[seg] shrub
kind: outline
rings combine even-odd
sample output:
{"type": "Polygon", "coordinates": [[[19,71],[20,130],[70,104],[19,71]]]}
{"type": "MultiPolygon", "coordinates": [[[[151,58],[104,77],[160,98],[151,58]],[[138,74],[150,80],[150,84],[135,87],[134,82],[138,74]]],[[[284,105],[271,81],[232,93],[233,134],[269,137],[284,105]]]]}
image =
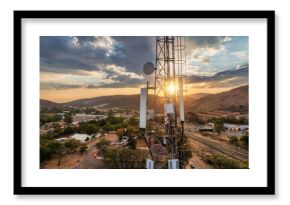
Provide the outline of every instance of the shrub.
{"type": "Polygon", "coordinates": [[[214,166],[214,168],[225,169],[239,169],[244,168],[240,162],[236,160],[229,157],[227,157],[223,155],[218,154],[214,154],[212,155],[207,155],[206,157],[206,161],[214,166]]]}
{"type": "Polygon", "coordinates": [[[80,153],[83,154],[86,150],[87,152],[88,146],[84,145],[83,145],[80,147],[80,153]]]}
{"type": "Polygon", "coordinates": [[[236,145],[238,145],[239,139],[235,136],[229,136],[228,138],[230,143],[236,145]]]}

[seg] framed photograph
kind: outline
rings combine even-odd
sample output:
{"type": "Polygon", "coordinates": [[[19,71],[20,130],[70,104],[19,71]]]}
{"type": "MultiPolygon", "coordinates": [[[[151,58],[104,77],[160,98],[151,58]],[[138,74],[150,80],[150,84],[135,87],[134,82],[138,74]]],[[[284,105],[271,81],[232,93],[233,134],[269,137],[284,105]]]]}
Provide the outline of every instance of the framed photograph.
{"type": "Polygon", "coordinates": [[[149,195],[242,194],[275,194],[275,22],[275,11],[14,11],[14,194],[128,194],[149,195]]]}

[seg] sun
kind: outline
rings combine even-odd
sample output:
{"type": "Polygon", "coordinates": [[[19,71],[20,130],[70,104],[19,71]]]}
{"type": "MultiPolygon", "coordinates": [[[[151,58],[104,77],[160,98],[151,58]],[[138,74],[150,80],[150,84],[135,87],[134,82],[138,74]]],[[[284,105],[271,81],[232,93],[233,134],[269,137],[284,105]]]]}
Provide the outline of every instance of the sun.
{"type": "Polygon", "coordinates": [[[168,86],[167,87],[168,91],[170,95],[174,95],[176,91],[175,85],[174,82],[170,82],[168,86]]]}

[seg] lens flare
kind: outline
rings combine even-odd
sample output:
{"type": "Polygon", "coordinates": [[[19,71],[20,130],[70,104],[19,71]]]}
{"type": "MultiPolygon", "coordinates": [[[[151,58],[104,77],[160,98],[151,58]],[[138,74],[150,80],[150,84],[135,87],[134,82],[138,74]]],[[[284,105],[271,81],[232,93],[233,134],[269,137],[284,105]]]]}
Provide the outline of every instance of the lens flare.
{"type": "Polygon", "coordinates": [[[174,95],[176,90],[175,87],[175,86],[174,82],[170,82],[170,84],[168,86],[168,90],[170,94],[170,95],[174,95]]]}

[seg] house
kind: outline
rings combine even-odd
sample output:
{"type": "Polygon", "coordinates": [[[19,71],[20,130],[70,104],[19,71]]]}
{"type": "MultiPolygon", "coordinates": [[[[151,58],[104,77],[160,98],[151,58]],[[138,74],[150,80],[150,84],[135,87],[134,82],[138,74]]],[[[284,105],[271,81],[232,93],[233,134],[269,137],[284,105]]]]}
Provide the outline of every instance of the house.
{"type": "MultiPolygon", "coordinates": [[[[247,125],[235,124],[225,123],[223,124],[226,130],[231,131],[245,131],[249,129],[249,126],[247,125]]],[[[216,124],[209,122],[208,125],[209,126],[213,128],[214,128],[214,125],[216,124]]]]}
{"type": "Polygon", "coordinates": [[[85,122],[89,121],[94,120],[96,119],[96,115],[90,115],[82,113],[77,113],[79,114],[75,114],[73,117],[73,125],[75,125],[81,122],[85,122]]]}
{"type": "Polygon", "coordinates": [[[249,129],[249,126],[248,125],[244,125],[234,124],[224,123],[225,130],[226,129],[230,131],[244,131],[249,129]]]}
{"type": "Polygon", "coordinates": [[[76,133],[70,137],[73,138],[82,142],[85,142],[87,138],[91,139],[91,136],[87,134],[81,134],[76,133]]]}

